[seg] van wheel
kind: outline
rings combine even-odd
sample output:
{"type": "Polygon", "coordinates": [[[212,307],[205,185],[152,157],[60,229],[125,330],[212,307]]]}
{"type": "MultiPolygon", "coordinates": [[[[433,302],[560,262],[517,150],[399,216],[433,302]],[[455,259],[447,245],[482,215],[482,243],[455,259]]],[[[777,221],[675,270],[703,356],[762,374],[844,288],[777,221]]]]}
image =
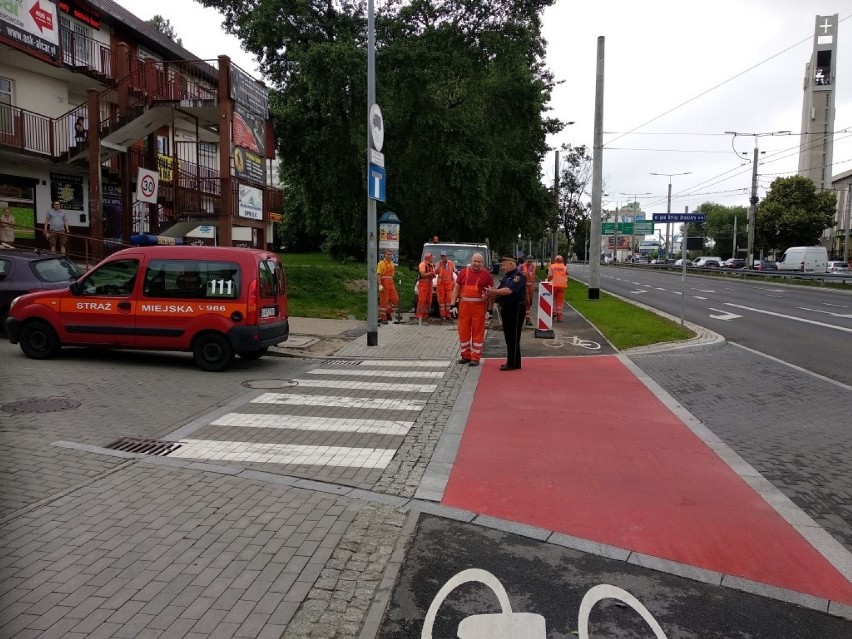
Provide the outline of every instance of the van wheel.
{"type": "Polygon", "coordinates": [[[259,349],[241,352],[237,354],[243,359],[248,360],[255,360],[259,359],[265,355],[268,351],[268,347],[264,347],[259,349]]]}
{"type": "Polygon", "coordinates": [[[229,340],[225,337],[217,333],[206,333],[197,338],[193,347],[193,353],[194,359],[199,368],[206,371],[213,372],[218,372],[223,370],[228,367],[234,358],[234,352],[229,340]]]}
{"type": "Polygon", "coordinates": [[[35,359],[49,359],[57,356],[61,349],[61,344],[55,331],[48,323],[40,320],[34,320],[24,325],[20,334],[19,339],[21,350],[29,357],[35,359]]]}

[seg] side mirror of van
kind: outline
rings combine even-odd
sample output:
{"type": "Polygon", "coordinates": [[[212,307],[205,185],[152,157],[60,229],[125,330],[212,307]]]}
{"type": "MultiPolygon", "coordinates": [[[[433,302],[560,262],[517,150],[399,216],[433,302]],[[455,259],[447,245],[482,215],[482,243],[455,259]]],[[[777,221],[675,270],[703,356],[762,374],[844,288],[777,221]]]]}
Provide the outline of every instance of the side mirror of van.
{"type": "Polygon", "coordinates": [[[72,294],[76,295],[80,295],[82,291],[81,284],[81,278],[71,283],[69,288],[72,294]]]}

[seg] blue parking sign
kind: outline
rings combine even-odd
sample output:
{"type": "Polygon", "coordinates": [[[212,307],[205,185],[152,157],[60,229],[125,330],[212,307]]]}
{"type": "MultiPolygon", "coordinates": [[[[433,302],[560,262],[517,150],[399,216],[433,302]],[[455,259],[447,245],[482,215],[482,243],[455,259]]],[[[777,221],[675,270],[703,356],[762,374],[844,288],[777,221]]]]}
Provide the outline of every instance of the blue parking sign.
{"type": "Polygon", "coordinates": [[[383,202],[385,201],[386,193],[386,184],[385,169],[375,164],[370,163],[368,173],[368,194],[370,198],[383,202]]]}

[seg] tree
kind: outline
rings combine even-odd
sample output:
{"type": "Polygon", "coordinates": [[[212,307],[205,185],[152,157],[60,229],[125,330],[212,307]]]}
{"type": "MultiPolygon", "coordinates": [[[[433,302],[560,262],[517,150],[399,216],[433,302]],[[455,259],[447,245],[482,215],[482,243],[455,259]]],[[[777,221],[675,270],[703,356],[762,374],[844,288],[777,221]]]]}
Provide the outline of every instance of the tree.
{"type": "Polygon", "coordinates": [[[736,218],[736,246],[740,248],[747,248],[747,239],[748,209],[742,206],[727,207],[723,205],[710,202],[705,202],[697,208],[697,212],[705,214],[706,218],[704,225],[690,225],[690,233],[695,229],[705,237],[705,246],[711,241],[714,245],[714,254],[726,259],[728,257],[738,257],[733,254],[734,244],[734,222],[736,218]]]}
{"type": "MultiPolygon", "coordinates": [[[[538,235],[552,217],[553,201],[541,181],[541,162],[547,150],[546,135],[560,131],[562,123],[545,115],[554,81],[542,62],[546,46],[541,37],[541,12],[554,0],[469,0],[464,3],[417,0],[412,3],[388,3],[379,8],[376,19],[376,94],[384,115],[388,208],[401,217],[403,249],[419,252],[419,245],[434,233],[447,240],[481,241],[487,236],[494,245],[507,245],[518,233],[538,235]]],[[[240,38],[244,47],[258,58],[262,71],[274,88],[270,103],[285,186],[285,241],[299,245],[319,245],[332,254],[362,255],[365,251],[366,167],[366,23],[363,3],[346,0],[334,4],[315,0],[200,0],[222,12],[226,29],[240,38]]]]}
{"type": "Polygon", "coordinates": [[[175,29],[169,19],[165,18],[159,14],[157,14],[147,21],[149,25],[173,41],[180,46],[182,46],[182,38],[178,37],[175,29]]]}
{"type": "Polygon", "coordinates": [[[797,175],[785,178],[778,178],[773,181],[764,199],[760,202],[757,213],[756,236],[755,245],[767,251],[782,251],[791,246],[817,245],[825,229],[834,226],[834,216],[837,205],[836,195],[831,191],[817,192],[815,185],[809,178],[797,175]]]}
{"type": "MultiPolygon", "coordinates": [[[[587,195],[588,187],[592,177],[592,157],[588,154],[586,146],[573,147],[569,144],[562,144],[562,150],[564,154],[560,159],[560,167],[558,209],[557,215],[559,224],[563,229],[568,240],[574,243],[574,250],[579,256],[580,250],[578,233],[589,216],[589,207],[582,202],[582,198],[587,195]]],[[[582,240],[582,251],[585,255],[585,236],[582,240]]]]}

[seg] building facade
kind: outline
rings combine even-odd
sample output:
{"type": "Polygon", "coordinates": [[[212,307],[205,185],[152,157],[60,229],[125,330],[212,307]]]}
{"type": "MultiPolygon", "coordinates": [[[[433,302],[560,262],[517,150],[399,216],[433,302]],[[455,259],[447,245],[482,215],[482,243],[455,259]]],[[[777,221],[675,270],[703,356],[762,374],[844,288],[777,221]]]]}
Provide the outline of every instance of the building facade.
{"type": "Polygon", "coordinates": [[[132,235],[166,233],[182,239],[184,230],[196,242],[259,247],[273,246],[272,219],[279,219],[283,206],[282,192],[270,184],[269,160],[275,156],[266,87],[223,56],[215,60],[201,60],[111,0],[17,0],[0,3],[0,204],[8,205],[16,219],[16,244],[47,246],[40,231],[51,202],[59,200],[67,213],[71,230],[69,251],[96,257],[128,243],[132,235]]]}

